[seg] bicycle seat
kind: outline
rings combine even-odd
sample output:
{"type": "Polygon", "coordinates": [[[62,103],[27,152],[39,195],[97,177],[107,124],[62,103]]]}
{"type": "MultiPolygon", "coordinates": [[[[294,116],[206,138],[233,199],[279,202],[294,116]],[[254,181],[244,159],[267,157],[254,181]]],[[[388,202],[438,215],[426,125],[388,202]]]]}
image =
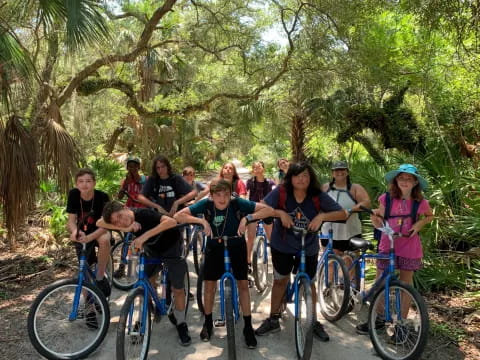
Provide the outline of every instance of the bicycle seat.
{"type": "Polygon", "coordinates": [[[349,242],[351,247],[357,250],[365,251],[368,250],[372,250],[374,249],[374,245],[369,241],[362,238],[358,238],[354,237],[349,240],[349,242]]]}

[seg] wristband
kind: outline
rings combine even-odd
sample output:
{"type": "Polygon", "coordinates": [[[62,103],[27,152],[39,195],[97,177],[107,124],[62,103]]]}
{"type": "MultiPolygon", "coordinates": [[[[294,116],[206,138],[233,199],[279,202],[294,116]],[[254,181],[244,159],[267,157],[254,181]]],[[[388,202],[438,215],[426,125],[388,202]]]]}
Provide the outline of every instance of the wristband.
{"type": "Polygon", "coordinates": [[[246,218],[248,224],[249,223],[255,221],[253,218],[252,214],[248,214],[245,218],[246,218]]]}

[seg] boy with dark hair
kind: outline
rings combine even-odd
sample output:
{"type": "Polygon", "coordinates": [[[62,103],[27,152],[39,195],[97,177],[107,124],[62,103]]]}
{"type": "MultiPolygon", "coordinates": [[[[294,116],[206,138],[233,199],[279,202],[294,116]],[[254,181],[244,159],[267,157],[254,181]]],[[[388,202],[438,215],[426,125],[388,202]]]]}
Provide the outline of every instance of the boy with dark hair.
{"type": "Polygon", "coordinates": [[[126,164],[127,172],[126,177],[121,181],[120,190],[117,196],[120,201],[126,194],[128,197],[126,204],[127,207],[146,207],[142,203],[137,200],[139,194],[141,193],[143,185],[145,184],[147,179],[145,175],[140,175],[139,171],[141,162],[139,158],[133,157],[129,157],[126,164]]]}
{"type": "Polygon", "coordinates": [[[204,299],[205,321],[199,337],[204,341],[210,341],[213,329],[213,319],[212,314],[216,284],[224,272],[223,244],[218,247],[217,238],[224,236],[235,237],[230,239],[228,245],[230,252],[232,271],[237,281],[240,304],[244,319],[244,328],[243,332],[247,347],[255,348],[257,343],[251,323],[251,309],[247,275],[248,271],[247,260],[247,249],[244,235],[247,221],[253,221],[273,215],[273,209],[264,204],[252,202],[241,198],[231,199],[231,184],[223,179],[218,179],[211,182],[210,187],[211,199],[204,199],[176,213],[174,218],[181,223],[196,223],[202,225],[205,233],[208,237],[205,254],[204,271],[204,299]],[[198,216],[203,214],[204,218],[198,218],[198,216]]]}
{"type": "Polygon", "coordinates": [[[98,266],[96,274],[96,286],[103,292],[106,297],[110,297],[111,289],[109,283],[105,276],[106,267],[110,257],[110,233],[96,226],[96,220],[100,218],[103,210],[104,204],[108,202],[109,198],[107,194],[99,190],[95,189],[96,181],[94,172],[90,169],[84,168],[78,171],[75,176],[75,188],[71,189],[68,195],[67,206],[66,210],[68,214],[67,228],[70,233],[70,240],[74,242],[78,258],[82,247],[82,243],[86,243],[87,257],[87,263],[90,265],[98,261],[98,266]],[[94,247],[98,245],[98,253],[96,256],[94,247]]]}
{"type": "MultiPolygon", "coordinates": [[[[185,260],[182,256],[182,245],[177,229],[170,229],[176,226],[177,222],[170,217],[160,214],[152,209],[142,208],[127,208],[117,201],[113,201],[106,204],[104,209],[102,218],[97,221],[97,226],[108,229],[134,233],[135,239],[132,245],[136,248],[140,248],[145,245],[145,252],[149,257],[160,258],[167,264],[169,281],[172,285],[172,289],[175,299],[175,308],[174,313],[177,324],[177,330],[181,345],[186,346],[190,344],[191,340],[185,318],[185,309],[186,303],[184,289],[184,280],[187,269],[187,265],[185,260]]],[[[158,265],[146,265],[145,270],[153,287],[158,271],[158,265]]]]}

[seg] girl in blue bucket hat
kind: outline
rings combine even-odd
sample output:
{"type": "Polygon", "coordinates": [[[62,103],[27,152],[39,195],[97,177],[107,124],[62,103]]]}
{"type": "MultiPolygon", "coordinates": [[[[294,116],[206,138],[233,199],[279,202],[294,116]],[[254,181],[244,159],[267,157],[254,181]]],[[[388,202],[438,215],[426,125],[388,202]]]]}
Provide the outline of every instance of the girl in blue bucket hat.
{"type": "MultiPolygon", "coordinates": [[[[422,265],[423,252],[419,232],[424,226],[432,221],[434,217],[428,201],[423,196],[421,192],[427,188],[428,183],[418,172],[417,168],[410,164],[401,164],[398,169],[389,172],[384,176],[389,184],[388,191],[379,197],[379,208],[374,211],[377,216],[371,216],[372,224],[377,228],[382,226],[382,221],[379,216],[383,217],[388,214],[386,219],[394,231],[403,235],[395,239],[394,245],[396,258],[395,266],[400,272],[400,280],[413,286],[413,277],[414,271],[419,270],[422,265]],[[417,206],[417,212],[411,210],[413,206],[417,206]],[[387,201],[390,206],[386,212],[387,201]]],[[[379,252],[388,254],[390,245],[388,235],[382,234],[379,244],[379,252]]],[[[377,279],[381,274],[388,266],[389,260],[378,259],[377,264],[377,279]]],[[[356,328],[358,333],[364,334],[368,333],[368,324],[358,324],[356,328]]]]}

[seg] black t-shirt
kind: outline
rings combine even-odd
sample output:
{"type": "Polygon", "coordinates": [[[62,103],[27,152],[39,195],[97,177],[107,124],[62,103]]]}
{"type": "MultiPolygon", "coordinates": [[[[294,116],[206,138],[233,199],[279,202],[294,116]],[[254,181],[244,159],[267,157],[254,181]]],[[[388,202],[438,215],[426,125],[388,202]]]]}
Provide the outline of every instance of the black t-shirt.
{"type": "MultiPolygon", "coordinates": [[[[137,237],[154,228],[159,225],[162,215],[156,211],[151,209],[145,208],[140,208],[136,209],[131,209],[134,213],[135,221],[141,225],[141,229],[133,234],[137,237]]],[[[145,243],[147,244],[155,242],[155,249],[160,252],[163,252],[170,248],[178,241],[180,237],[180,233],[178,229],[170,229],[153,237],[145,243]]]]}
{"type": "Polygon", "coordinates": [[[86,201],[80,198],[80,191],[76,188],[69,190],[66,213],[77,215],[77,226],[80,226],[81,230],[88,234],[92,233],[97,230],[96,221],[101,218],[104,206],[109,200],[109,198],[107,194],[99,190],[95,189],[93,199],[86,201]]]}
{"type": "Polygon", "coordinates": [[[175,200],[179,199],[193,190],[191,186],[179,175],[173,175],[167,179],[161,179],[150,176],[143,187],[142,194],[149,199],[159,205],[167,211],[169,212],[175,200]]]}

